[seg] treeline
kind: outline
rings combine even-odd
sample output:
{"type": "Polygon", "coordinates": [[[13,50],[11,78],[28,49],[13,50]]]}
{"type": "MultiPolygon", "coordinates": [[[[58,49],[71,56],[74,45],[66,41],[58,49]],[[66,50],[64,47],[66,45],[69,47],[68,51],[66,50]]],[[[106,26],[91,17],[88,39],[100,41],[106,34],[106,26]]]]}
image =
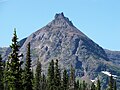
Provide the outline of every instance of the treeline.
{"type": "MultiPolygon", "coordinates": [[[[21,61],[20,58],[24,55],[19,55],[19,50],[18,39],[16,34],[16,30],[14,30],[14,34],[12,39],[12,43],[10,46],[12,50],[12,51],[9,56],[9,58],[7,61],[3,62],[0,54],[0,90],[101,90],[101,83],[99,79],[98,79],[96,84],[94,83],[90,84],[92,85],[86,83],[85,81],[80,82],[80,81],[75,79],[75,69],[74,69],[71,64],[70,73],[69,75],[68,72],[65,68],[62,72],[60,69],[58,64],[58,60],[51,60],[51,61],[48,68],[47,75],[45,75],[42,71],[41,64],[38,59],[36,69],[34,74],[31,66],[31,61],[30,48],[30,44],[29,42],[26,48],[27,49],[26,58],[25,62],[21,61]],[[22,67],[23,66],[25,67],[22,67]]],[[[116,86],[116,82],[111,75],[109,82],[107,90],[117,90],[116,86]]]]}

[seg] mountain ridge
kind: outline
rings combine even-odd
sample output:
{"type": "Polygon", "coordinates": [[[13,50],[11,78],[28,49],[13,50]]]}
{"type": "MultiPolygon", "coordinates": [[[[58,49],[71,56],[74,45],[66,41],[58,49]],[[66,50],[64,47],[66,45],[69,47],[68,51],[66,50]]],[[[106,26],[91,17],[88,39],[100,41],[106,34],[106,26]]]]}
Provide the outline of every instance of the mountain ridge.
{"type": "MultiPolygon", "coordinates": [[[[75,72],[76,77],[83,77],[81,78],[89,77],[89,79],[93,79],[100,76],[103,78],[101,72],[102,71],[107,71],[111,72],[116,75],[120,75],[120,70],[119,72],[120,66],[116,66],[116,64],[112,61],[110,57],[112,55],[106,50],[105,50],[93,41],[78,29],[74,26],[72,22],[66,17],[65,17],[63,13],[58,13],[60,14],[56,14],[53,20],[45,26],[42,28],[36,31],[26,38],[22,40],[20,44],[21,44],[20,53],[26,54],[26,47],[29,42],[31,43],[31,55],[33,67],[36,65],[36,61],[37,61],[39,57],[39,60],[42,64],[42,68],[43,72],[47,73],[46,71],[48,67],[48,63],[53,59],[53,60],[58,59],[61,67],[61,70],[65,68],[69,71],[69,69],[71,65],[72,64],[75,69],[76,74],[75,72]]],[[[25,61],[25,56],[21,59],[25,61]]],[[[4,55],[6,56],[8,53],[4,55]]],[[[7,56],[6,58],[3,59],[7,59],[7,56]]]]}

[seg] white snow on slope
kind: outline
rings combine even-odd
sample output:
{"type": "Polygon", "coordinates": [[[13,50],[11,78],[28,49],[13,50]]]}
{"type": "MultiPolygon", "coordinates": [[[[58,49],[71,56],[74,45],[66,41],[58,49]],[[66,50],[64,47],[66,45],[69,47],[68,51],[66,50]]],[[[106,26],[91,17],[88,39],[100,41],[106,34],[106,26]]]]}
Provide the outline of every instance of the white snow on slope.
{"type": "MultiPolygon", "coordinates": [[[[111,76],[111,74],[110,72],[106,71],[102,71],[102,73],[106,75],[111,76]]],[[[117,78],[117,75],[112,75],[114,78],[117,78]]]]}

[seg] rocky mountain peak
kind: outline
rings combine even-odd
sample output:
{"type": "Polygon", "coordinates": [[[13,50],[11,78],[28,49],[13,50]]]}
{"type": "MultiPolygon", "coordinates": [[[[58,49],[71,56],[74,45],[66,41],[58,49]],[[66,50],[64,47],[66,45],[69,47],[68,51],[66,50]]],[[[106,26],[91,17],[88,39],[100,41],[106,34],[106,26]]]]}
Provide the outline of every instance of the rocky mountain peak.
{"type": "MultiPolygon", "coordinates": [[[[114,55],[109,51],[107,51],[105,53],[104,49],[97,44],[88,37],[73,25],[71,21],[66,17],[65,17],[63,13],[58,13],[60,14],[56,14],[53,20],[48,24],[42,28],[31,34],[31,35],[24,39],[20,41],[21,48],[20,49],[20,53],[23,53],[24,57],[23,56],[22,60],[27,60],[25,59],[26,51],[26,47],[29,42],[31,43],[31,57],[33,69],[35,68],[38,58],[42,65],[42,72],[46,73],[50,61],[58,59],[59,61],[60,69],[62,70],[65,68],[69,71],[71,64],[75,69],[75,73],[76,77],[81,77],[87,79],[85,78],[93,79],[100,75],[101,75],[101,71],[107,71],[119,76],[120,74],[120,65],[118,68],[118,64],[116,65],[113,64],[116,62],[120,64],[119,60],[119,56],[115,57],[117,58],[113,58],[114,55]],[[110,61],[112,58],[114,63],[110,62],[110,61]],[[107,54],[110,57],[109,59],[107,56],[107,54]]],[[[10,52],[10,48],[9,48],[5,51],[8,52],[4,55],[7,56],[10,52]]],[[[5,58],[4,56],[4,60],[8,60],[5,58]]]]}
{"type": "Polygon", "coordinates": [[[65,17],[64,18],[64,13],[63,12],[61,13],[57,13],[54,18],[57,19],[64,19],[65,17]]]}
{"type": "Polygon", "coordinates": [[[72,26],[73,28],[73,24],[66,16],[65,18],[63,11],[62,13],[58,13],[54,16],[54,20],[48,25],[52,26],[56,26],[63,27],[72,26]]]}

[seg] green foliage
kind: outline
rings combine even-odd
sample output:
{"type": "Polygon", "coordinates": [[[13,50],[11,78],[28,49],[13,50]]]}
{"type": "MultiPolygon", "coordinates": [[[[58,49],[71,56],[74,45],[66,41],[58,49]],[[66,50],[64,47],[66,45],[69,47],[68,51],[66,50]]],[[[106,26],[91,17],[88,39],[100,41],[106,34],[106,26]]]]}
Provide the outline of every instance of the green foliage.
{"type": "Polygon", "coordinates": [[[74,90],[75,88],[75,71],[72,65],[71,66],[70,73],[69,86],[69,90],[74,90]]]}
{"type": "Polygon", "coordinates": [[[4,68],[1,55],[0,56],[0,90],[3,90],[3,77],[4,79],[3,74],[3,68],[4,70],[3,66],[4,68]]]}
{"type": "Polygon", "coordinates": [[[32,76],[31,66],[31,62],[30,49],[30,43],[28,43],[27,48],[26,61],[24,71],[24,72],[23,76],[24,74],[23,79],[23,84],[24,90],[33,90],[33,85],[32,84],[33,76],[32,78],[33,74],[32,76]]]}
{"type": "Polygon", "coordinates": [[[75,90],[79,90],[80,86],[79,88],[79,81],[78,79],[76,83],[75,81],[75,90]]]}
{"type": "Polygon", "coordinates": [[[58,60],[56,60],[55,65],[55,72],[54,79],[56,90],[60,90],[61,86],[61,78],[60,71],[58,65],[58,60]]]}
{"type": "Polygon", "coordinates": [[[87,83],[84,81],[83,80],[82,86],[82,90],[86,90],[87,88],[87,83]]]}
{"type": "Polygon", "coordinates": [[[96,84],[92,83],[91,88],[91,90],[95,90],[95,85],[96,84]]]}
{"type": "Polygon", "coordinates": [[[101,84],[99,78],[97,81],[97,85],[96,89],[99,90],[101,90],[101,84]]]}
{"type": "Polygon", "coordinates": [[[63,90],[67,90],[68,88],[68,81],[69,75],[68,77],[67,70],[65,68],[63,72],[63,77],[62,84],[63,90]]]}
{"type": "Polygon", "coordinates": [[[114,85],[113,88],[114,86],[113,90],[117,90],[116,81],[115,79],[114,81],[114,85]]]}
{"type": "Polygon", "coordinates": [[[10,53],[9,60],[7,62],[6,77],[6,81],[4,82],[7,82],[8,86],[9,89],[12,90],[22,90],[22,79],[21,81],[22,74],[22,70],[21,65],[24,63],[18,59],[22,56],[20,55],[18,55],[19,50],[19,46],[17,40],[18,39],[16,34],[16,30],[14,30],[14,34],[12,40],[12,45],[10,45],[10,46],[12,50],[11,55],[10,53]]]}
{"type": "Polygon", "coordinates": [[[52,60],[49,65],[48,69],[47,80],[47,89],[50,90],[55,90],[54,75],[55,75],[54,72],[54,61],[52,60]]]}
{"type": "MultiPolygon", "coordinates": [[[[35,76],[35,85],[34,83],[35,90],[43,90],[41,86],[41,63],[38,61],[37,60],[37,64],[35,76]]],[[[45,76],[43,76],[43,81],[45,81],[45,76]]]]}
{"type": "Polygon", "coordinates": [[[42,90],[47,90],[47,86],[46,88],[47,84],[46,77],[43,73],[41,80],[41,84],[42,90]]]}
{"type": "Polygon", "coordinates": [[[113,86],[114,82],[113,76],[111,74],[109,81],[108,90],[113,90],[113,86]]]}

